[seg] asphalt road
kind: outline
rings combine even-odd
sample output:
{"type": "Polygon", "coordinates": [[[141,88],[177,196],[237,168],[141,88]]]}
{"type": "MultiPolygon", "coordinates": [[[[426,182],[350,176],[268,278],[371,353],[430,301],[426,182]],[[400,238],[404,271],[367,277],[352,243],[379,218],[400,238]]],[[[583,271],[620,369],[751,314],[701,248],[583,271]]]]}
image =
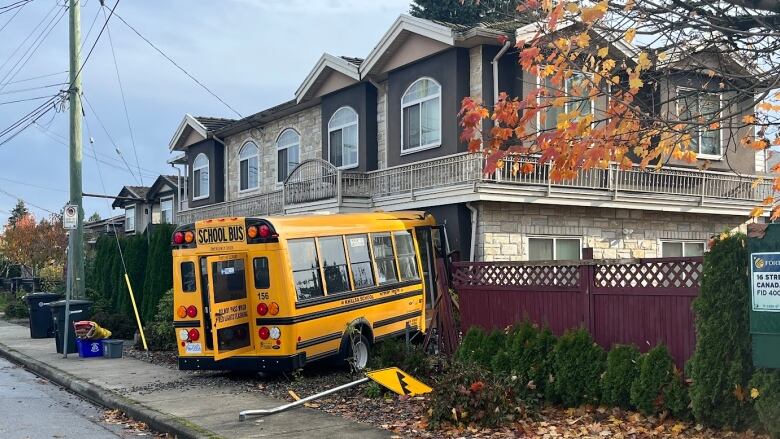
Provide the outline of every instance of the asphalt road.
{"type": "Polygon", "coordinates": [[[103,410],[49,382],[40,378],[13,364],[0,357],[0,438],[7,439],[69,438],[76,439],[110,439],[135,436],[124,430],[122,425],[108,423],[104,421],[103,410]]]}

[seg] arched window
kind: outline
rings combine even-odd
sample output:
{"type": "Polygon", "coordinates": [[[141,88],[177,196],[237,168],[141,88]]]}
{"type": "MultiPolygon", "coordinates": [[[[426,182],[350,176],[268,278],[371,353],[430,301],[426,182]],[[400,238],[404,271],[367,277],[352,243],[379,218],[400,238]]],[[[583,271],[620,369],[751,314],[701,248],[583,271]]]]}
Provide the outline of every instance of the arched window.
{"type": "Polygon", "coordinates": [[[333,114],[328,123],[328,131],[329,161],[335,166],[341,168],[350,168],[358,166],[358,114],[350,107],[345,107],[340,108],[333,114]]]}
{"type": "Polygon", "coordinates": [[[431,78],[420,78],[409,86],[401,98],[402,129],[401,153],[440,146],[441,142],[441,86],[431,78]]]}
{"type": "Polygon", "coordinates": [[[209,159],[205,154],[201,153],[196,156],[196,157],[193,163],[193,199],[198,199],[207,198],[209,195],[209,159]]]}
{"type": "Polygon", "coordinates": [[[258,188],[259,182],[259,149],[256,144],[250,141],[243,145],[239,153],[239,157],[240,191],[244,191],[258,188]]]}
{"type": "Polygon", "coordinates": [[[300,154],[300,136],[294,129],[285,129],[280,135],[277,140],[277,182],[283,182],[292,170],[299,164],[300,154]]]}

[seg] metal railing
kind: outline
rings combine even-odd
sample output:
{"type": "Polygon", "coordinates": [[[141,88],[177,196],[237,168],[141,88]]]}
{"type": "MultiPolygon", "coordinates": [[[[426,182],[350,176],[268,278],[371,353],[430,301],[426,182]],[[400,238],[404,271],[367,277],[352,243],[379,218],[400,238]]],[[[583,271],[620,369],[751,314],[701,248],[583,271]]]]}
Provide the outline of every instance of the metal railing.
{"type": "Polygon", "coordinates": [[[481,185],[521,186],[525,188],[536,188],[550,195],[557,191],[583,191],[583,193],[608,195],[615,199],[621,196],[645,194],[649,196],[661,195],[693,199],[702,204],[709,200],[732,200],[744,202],[759,202],[772,193],[771,181],[752,176],[694,169],[669,167],[642,170],[638,165],[626,170],[612,163],[607,168],[597,168],[580,171],[574,179],[554,182],[550,179],[551,163],[539,164],[537,157],[506,157],[501,168],[490,174],[484,173],[485,158],[477,154],[462,153],[364,173],[342,171],[321,160],[312,160],[302,163],[285,182],[281,190],[203,207],[192,207],[179,213],[179,223],[187,223],[199,219],[220,216],[242,216],[279,214],[284,212],[286,207],[325,200],[333,200],[340,206],[344,198],[364,199],[370,203],[383,198],[397,196],[414,198],[417,193],[455,186],[473,186],[473,191],[479,191],[481,185]],[[522,172],[525,164],[534,166],[529,172],[522,172]]]}

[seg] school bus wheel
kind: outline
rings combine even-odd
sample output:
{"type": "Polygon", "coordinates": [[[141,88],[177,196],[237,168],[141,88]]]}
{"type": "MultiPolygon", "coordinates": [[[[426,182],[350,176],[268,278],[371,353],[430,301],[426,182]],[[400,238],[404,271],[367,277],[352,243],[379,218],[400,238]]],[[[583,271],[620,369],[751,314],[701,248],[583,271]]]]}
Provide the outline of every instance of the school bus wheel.
{"type": "Polygon", "coordinates": [[[355,369],[359,371],[366,368],[370,359],[372,347],[368,338],[361,332],[357,332],[351,335],[347,333],[342,343],[341,358],[345,360],[355,369]]]}

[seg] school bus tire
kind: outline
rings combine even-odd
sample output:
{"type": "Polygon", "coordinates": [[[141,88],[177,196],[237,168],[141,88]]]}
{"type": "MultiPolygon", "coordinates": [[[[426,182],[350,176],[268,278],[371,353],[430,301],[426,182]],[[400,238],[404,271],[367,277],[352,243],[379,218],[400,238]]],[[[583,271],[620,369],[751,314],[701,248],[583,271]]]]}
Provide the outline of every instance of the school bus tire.
{"type": "MultiPolygon", "coordinates": [[[[361,331],[359,334],[355,334],[357,341],[354,347],[358,348],[357,354],[359,358],[355,358],[354,367],[359,370],[365,369],[368,365],[373,348],[373,347],[365,333],[361,331]]],[[[346,334],[342,342],[341,351],[339,357],[349,364],[355,353],[353,353],[352,344],[349,334],[346,334]]]]}

